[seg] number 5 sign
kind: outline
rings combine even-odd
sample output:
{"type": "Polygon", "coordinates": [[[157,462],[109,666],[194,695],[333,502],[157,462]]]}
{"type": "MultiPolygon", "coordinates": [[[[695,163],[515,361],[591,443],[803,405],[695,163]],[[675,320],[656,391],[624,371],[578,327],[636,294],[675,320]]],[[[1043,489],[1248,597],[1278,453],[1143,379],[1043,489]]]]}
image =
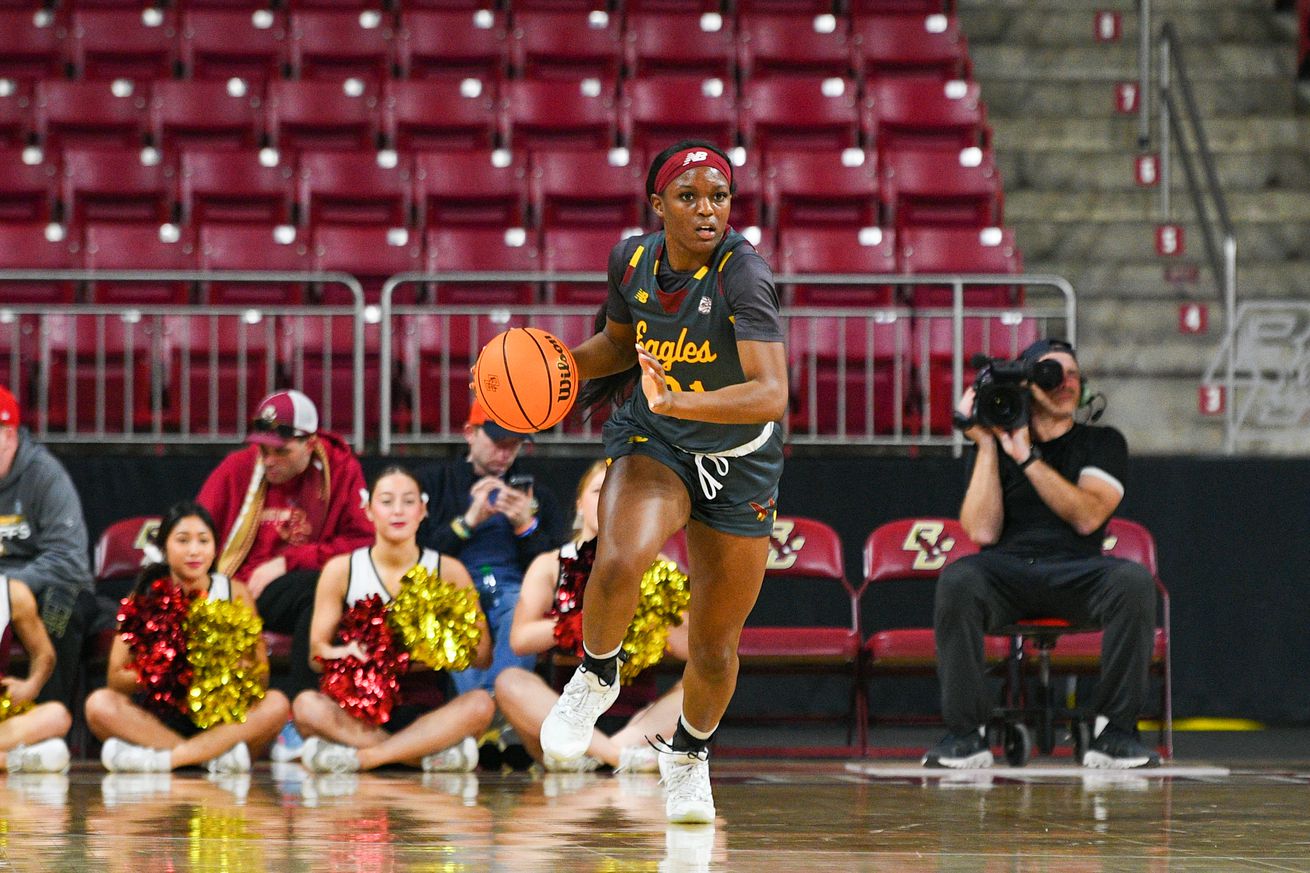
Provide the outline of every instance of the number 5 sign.
{"type": "Polygon", "coordinates": [[[1203,384],[1198,387],[1198,400],[1199,410],[1202,415],[1211,416],[1221,415],[1225,412],[1226,402],[1224,385],[1203,384]]]}

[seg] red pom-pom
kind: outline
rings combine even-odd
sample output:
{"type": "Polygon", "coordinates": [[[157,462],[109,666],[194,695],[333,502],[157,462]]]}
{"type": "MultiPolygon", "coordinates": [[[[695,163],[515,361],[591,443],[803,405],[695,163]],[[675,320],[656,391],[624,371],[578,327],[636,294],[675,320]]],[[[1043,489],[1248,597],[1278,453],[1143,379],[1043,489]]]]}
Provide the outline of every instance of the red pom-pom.
{"type": "Polygon", "coordinates": [[[192,678],[192,669],[187,658],[186,622],[194,595],[183,590],[165,576],[152,582],[145,591],[132,594],[121,603],[118,617],[119,631],[131,651],[132,659],[128,666],[136,670],[146,693],[148,704],[157,712],[187,712],[187,694],[192,678]]]}
{"type": "Polygon", "coordinates": [[[579,657],[583,656],[582,615],[583,595],[596,556],[596,541],[594,538],[578,547],[576,558],[560,557],[560,579],[557,585],[552,606],[547,616],[556,620],[553,631],[556,645],[561,652],[579,657]]]}
{"type": "Polygon", "coordinates": [[[338,626],[338,644],[357,643],[369,657],[365,662],[353,656],[331,660],[318,659],[325,666],[319,689],[354,717],[375,725],[386,724],[399,694],[399,677],[408,670],[409,655],[395,640],[386,619],[386,608],[380,596],[372,595],[359,601],[343,614],[338,626]]]}

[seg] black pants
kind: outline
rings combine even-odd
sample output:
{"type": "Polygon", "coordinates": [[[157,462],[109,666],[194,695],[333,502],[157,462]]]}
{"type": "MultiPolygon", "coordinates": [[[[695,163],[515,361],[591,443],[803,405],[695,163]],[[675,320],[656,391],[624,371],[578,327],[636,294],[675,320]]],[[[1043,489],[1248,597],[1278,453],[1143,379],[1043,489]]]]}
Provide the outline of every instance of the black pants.
{"type": "Polygon", "coordinates": [[[318,687],[318,675],[309,666],[309,636],[319,570],[299,570],[287,573],[268,584],[257,599],[256,606],[266,630],[292,635],[289,670],[286,675],[272,675],[270,684],[292,699],[301,691],[318,687]]]}
{"type": "MultiPolygon", "coordinates": [[[[70,713],[76,713],[74,702],[86,644],[98,631],[112,626],[113,618],[103,611],[95,596],[88,590],[77,590],[61,585],[48,585],[37,598],[39,614],[54,647],[56,659],[54,671],[39,693],[36,702],[60,702],[69,708],[70,713]]],[[[100,681],[104,677],[93,677],[100,681]]]]}
{"type": "Polygon", "coordinates": [[[944,721],[953,733],[965,733],[988,721],[992,708],[986,689],[983,636],[1019,619],[1044,616],[1062,618],[1078,625],[1099,627],[1104,631],[1100,682],[1089,708],[1091,714],[1104,716],[1123,729],[1134,731],[1148,688],[1155,619],[1155,587],[1150,573],[1140,564],[1109,557],[1062,560],[1027,559],[988,551],[960,559],[943,570],[937,583],[934,622],[944,721]]]}

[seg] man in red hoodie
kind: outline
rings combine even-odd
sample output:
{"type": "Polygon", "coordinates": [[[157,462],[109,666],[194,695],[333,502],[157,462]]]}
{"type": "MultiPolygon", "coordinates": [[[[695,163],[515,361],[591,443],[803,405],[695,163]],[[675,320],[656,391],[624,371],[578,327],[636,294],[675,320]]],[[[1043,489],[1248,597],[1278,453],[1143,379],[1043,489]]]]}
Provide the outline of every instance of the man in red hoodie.
{"type": "Polygon", "coordinates": [[[317,685],[317,675],[309,669],[309,634],[317,580],[322,567],[332,557],[371,544],[375,536],[360,500],[366,486],[360,463],[347,443],[335,434],[319,430],[317,407],[304,393],[288,389],[266,397],[257,408],[246,447],[227,456],[207,479],[197,499],[213,516],[219,539],[218,571],[247,583],[266,629],[292,634],[290,677],[278,686],[290,696],[317,685]]]}

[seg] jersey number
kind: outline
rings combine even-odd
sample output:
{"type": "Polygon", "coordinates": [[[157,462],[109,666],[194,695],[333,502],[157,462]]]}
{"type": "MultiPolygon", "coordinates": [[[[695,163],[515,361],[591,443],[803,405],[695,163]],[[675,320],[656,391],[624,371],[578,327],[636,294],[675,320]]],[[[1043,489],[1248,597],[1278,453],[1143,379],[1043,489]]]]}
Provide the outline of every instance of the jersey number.
{"type": "MultiPolygon", "coordinates": [[[[679,382],[669,375],[665,374],[664,378],[667,386],[671,391],[680,392],[684,390],[681,386],[679,382]]],[[[696,380],[690,384],[689,389],[694,392],[704,392],[705,388],[700,380],[696,380]]]]}

